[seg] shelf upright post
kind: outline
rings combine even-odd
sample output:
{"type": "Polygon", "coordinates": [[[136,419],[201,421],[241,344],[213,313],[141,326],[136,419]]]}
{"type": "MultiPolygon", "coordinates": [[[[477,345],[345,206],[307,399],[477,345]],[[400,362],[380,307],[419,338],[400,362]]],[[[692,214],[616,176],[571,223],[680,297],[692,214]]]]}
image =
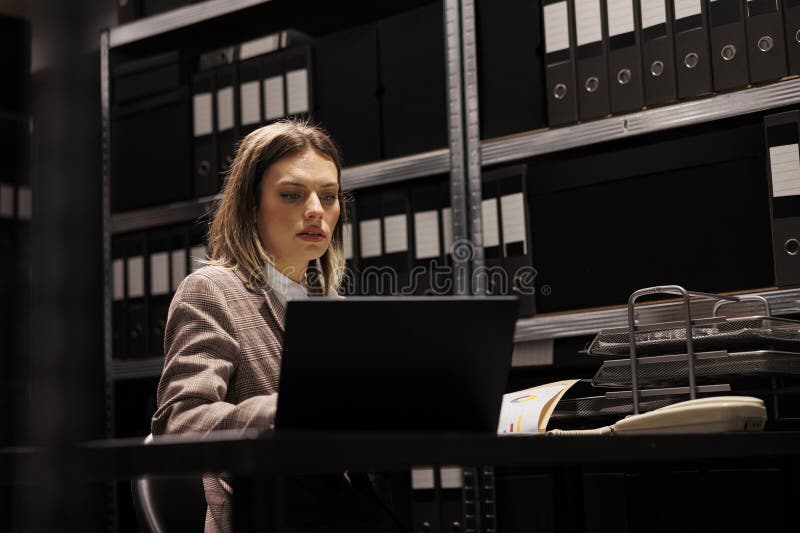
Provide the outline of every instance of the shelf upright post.
{"type": "MultiPolygon", "coordinates": [[[[111,236],[110,181],[110,146],[110,70],[109,59],[110,39],[109,30],[103,30],[100,36],[100,71],[102,162],[102,198],[103,308],[104,337],[103,341],[105,388],[105,405],[106,435],[109,439],[114,436],[114,416],[115,410],[114,401],[112,321],[111,236]]],[[[118,531],[116,485],[111,482],[108,487],[107,515],[109,531],[118,531]]]]}
{"type": "Polygon", "coordinates": [[[445,14],[448,121],[450,160],[450,183],[453,230],[453,248],[450,252],[455,260],[455,295],[485,294],[484,279],[473,280],[472,273],[483,264],[481,212],[480,147],[478,116],[477,70],[474,15],[474,5],[472,0],[444,0],[445,14]]]}

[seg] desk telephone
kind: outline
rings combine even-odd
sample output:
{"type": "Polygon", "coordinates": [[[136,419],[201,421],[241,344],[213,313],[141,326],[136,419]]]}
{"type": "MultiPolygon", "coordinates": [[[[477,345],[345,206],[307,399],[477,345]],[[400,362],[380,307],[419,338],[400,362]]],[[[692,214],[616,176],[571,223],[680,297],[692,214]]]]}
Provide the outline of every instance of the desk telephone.
{"type": "Polygon", "coordinates": [[[767,416],[764,402],[758,398],[743,396],[719,396],[690,400],[663,407],[647,413],[629,416],[610,426],[588,430],[549,430],[547,435],[600,435],[609,434],[613,435],[646,434],[668,434],[713,433],[739,431],[763,431],[767,416]]]}

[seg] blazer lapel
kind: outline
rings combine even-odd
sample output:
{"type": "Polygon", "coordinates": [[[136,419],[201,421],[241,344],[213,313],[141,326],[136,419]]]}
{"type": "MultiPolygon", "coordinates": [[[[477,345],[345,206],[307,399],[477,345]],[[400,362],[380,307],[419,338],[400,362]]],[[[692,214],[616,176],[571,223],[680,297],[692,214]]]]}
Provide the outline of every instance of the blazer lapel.
{"type": "Polygon", "coordinates": [[[279,299],[273,288],[269,286],[262,286],[262,284],[251,281],[248,275],[239,269],[235,269],[235,273],[242,281],[247,289],[252,292],[259,294],[264,298],[268,309],[279,327],[282,334],[285,330],[285,322],[286,308],[279,299]]]}

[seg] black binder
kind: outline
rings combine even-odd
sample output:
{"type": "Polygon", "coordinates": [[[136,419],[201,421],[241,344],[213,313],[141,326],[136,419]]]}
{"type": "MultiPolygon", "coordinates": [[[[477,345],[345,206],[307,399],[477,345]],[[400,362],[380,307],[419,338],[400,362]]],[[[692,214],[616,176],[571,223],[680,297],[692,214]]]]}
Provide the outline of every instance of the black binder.
{"type": "Polygon", "coordinates": [[[340,286],[339,293],[346,296],[359,294],[359,276],[360,268],[358,260],[358,215],[354,201],[348,196],[343,201],[347,202],[347,220],[343,221],[340,218],[340,224],[342,224],[342,230],[343,250],[345,258],[345,275],[340,286]]]}
{"type": "Polygon", "coordinates": [[[637,7],[635,0],[606,0],[608,28],[608,55],[610,107],[612,113],[618,113],[640,110],[644,105],[644,97],[642,75],[642,65],[640,45],[639,19],[635,12],[637,7]]]}
{"type": "Polygon", "coordinates": [[[453,228],[450,187],[450,183],[449,179],[444,179],[440,185],[440,218],[441,222],[440,229],[441,240],[443,249],[443,262],[444,268],[441,273],[437,273],[434,277],[434,288],[438,294],[442,294],[449,295],[454,294],[454,262],[452,254],[453,244],[453,228]]]}
{"type": "Polygon", "coordinates": [[[383,266],[391,268],[396,275],[394,283],[384,287],[384,295],[399,295],[409,287],[409,276],[411,268],[412,256],[409,240],[410,233],[408,192],[406,188],[401,186],[395,186],[381,192],[381,200],[383,239],[383,266]]]}
{"type": "Polygon", "coordinates": [[[800,0],[783,0],[782,4],[785,26],[785,34],[787,49],[787,53],[788,73],[791,75],[800,74],[800,0]]]}
{"type": "Polygon", "coordinates": [[[194,195],[200,197],[216,194],[220,187],[220,180],[218,171],[216,137],[214,130],[215,102],[213,72],[198,72],[193,79],[193,145],[194,195]]]}
{"type": "Polygon", "coordinates": [[[772,222],[772,237],[775,272],[775,284],[780,287],[800,285],[800,150],[798,146],[800,139],[799,127],[800,111],[791,111],[767,116],[764,120],[768,158],[767,174],[769,178],[770,205],[772,222]]]}
{"type": "Polygon", "coordinates": [[[379,46],[379,57],[383,90],[381,101],[385,157],[394,158],[446,147],[448,143],[448,120],[443,9],[442,2],[435,2],[430,5],[381,20],[378,24],[379,46]]]}
{"type": "Polygon", "coordinates": [[[148,322],[146,265],[145,261],[146,255],[146,245],[144,233],[137,233],[129,236],[125,239],[124,248],[126,284],[127,338],[127,351],[123,354],[130,358],[148,358],[148,335],[149,331],[148,322]]]}
{"type": "Polygon", "coordinates": [[[573,9],[575,24],[576,46],[576,68],[580,119],[585,120],[603,117],[610,113],[609,96],[608,69],[606,42],[606,29],[603,2],[599,0],[573,0],[573,9]]]}
{"type": "Polygon", "coordinates": [[[281,53],[277,52],[263,56],[261,68],[263,79],[263,108],[265,123],[271,123],[286,116],[286,87],[284,65],[284,61],[281,53]]]}
{"type": "Polygon", "coordinates": [[[357,231],[358,237],[358,262],[360,269],[360,281],[358,288],[363,295],[375,295],[379,293],[381,282],[377,269],[383,265],[383,237],[381,196],[379,192],[371,190],[362,190],[356,192],[356,208],[358,215],[357,231]]]}
{"type": "Polygon", "coordinates": [[[112,241],[112,271],[111,275],[112,287],[112,350],[114,358],[126,358],[128,350],[128,339],[126,292],[126,243],[124,237],[115,237],[112,241]]]}
{"type": "Polygon", "coordinates": [[[180,225],[174,227],[170,232],[170,287],[172,293],[176,292],[180,284],[186,276],[188,271],[187,236],[188,227],[185,225],[180,225]]]}
{"type": "Polygon", "coordinates": [[[168,229],[159,229],[148,232],[148,255],[147,268],[148,272],[149,302],[148,310],[149,320],[149,341],[148,357],[155,357],[163,355],[164,337],[168,310],[172,298],[170,268],[172,237],[168,229]]]}
{"type": "Polygon", "coordinates": [[[260,57],[255,57],[237,63],[238,74],[237,79],[238,83],[239,119],[240,129],[239,134],[242,139],[248,134],[262,125],[264,121],[262,110],[263,91],[261,66],[264,60],[260,57]]]}
{"type": "Polygon", "coordinates": [[[712,71],[709,53],[709,44],[706,8],[704,0],[673,0],[674,11],[675,45],[675,53],[677,68],[677,77],[678,95],[681,99],[694,97],[710,93],[713,89],[712,82],[712,71]]]}
{"type": "Polygon", "coordinates": [[[380,160],[382,155],[381,138],[380,103],[377,95],[380,86],[377,51],[377,25],[371,24],[322,37],[315,42],[314,71],[316,109],[315,117],[332,136],[340,147],[346,165],[350,166],[380,160]]]}
{"type": "Polygon", "coordinates": [[[234,64],[220,66],[214,71],[215,89],[215,128],[217,139],[217,155],[218,171],[223,179],[233,161],[238,137],[238,121],[236,89],[237,85],[236,78],[236,70],[234,64]]]}
{"type": "Polygon", "coordinates": [[[206,223],[199,222],[190,226],[189,233],[188,261],[189,273],[193,272],[205,266],[208,258],[207,238],[208,226],[206,223]]]}
{"type": "Polygon", "coordinates": [[[410,277],[411,289],[408,293],[418,295],[427,295],[436,294],[433,277],[437,269],[443,267],[443,259],[441,235],[441,205],[439,194],[441,189],[440,180],[411,186],[411,209],[413,213],[413,223],[414,231],[412,235],[413,265],[410,277]]]}
{"type": "Polygon", "coordinates": [[[544,74],[544,53],[542,49],[542,33],[541,12],[537,3],[529,0],[479,0],[475,2],[478,64],[479,105],[481,138],[488,139],[520,132],[531,131],[545,127],[547,110],[544,74]]]}
{"type": "Polygon", "coordinates": [[[746,86],[749,80],[747,54],[743,52],[747,49],[743,8],[743,0],[709,0],[708,9],[710,48],[712,63],[714,88],[717,92],[746,86]]]}
{"type": "Polygon", "coordinates": [[[747,46],[750,69],[750,83],[757,83],[780,78],[787,75],[787,62],[783,20],[781,11],[782,5],[780,1],[772,0],[747,0],[746,13],[747,46]]]}
{"type": "Polygon", "coordinates": [[[648,107],[671,102],[677,99],[676,71],[675,59],[672,8],[672,0],[639,0],[639,16],[641,31],[644,97],[644,103],[648,107]]]}
{"type": "Polygon", "coordinates": [[[482,173],[482,193],[481,216],[484,258],[486,291],[488,295],[504,295],[505,279],[503,268],[502,240],[501,233],[498,195],[499,191],[496,181],[492,179],[491,173],[482,173]]]}
{"type": "Polygon", "coordinates": [[[570,14],[571,7],[567,0],[543,0],[543,17],[545,49],[545,69],[546,77],[548,116],[548,123],[551,127],[561,125],[573,123],[578,120],[578,103],[574,57],[574,40],[570,25],[570,14]]]}

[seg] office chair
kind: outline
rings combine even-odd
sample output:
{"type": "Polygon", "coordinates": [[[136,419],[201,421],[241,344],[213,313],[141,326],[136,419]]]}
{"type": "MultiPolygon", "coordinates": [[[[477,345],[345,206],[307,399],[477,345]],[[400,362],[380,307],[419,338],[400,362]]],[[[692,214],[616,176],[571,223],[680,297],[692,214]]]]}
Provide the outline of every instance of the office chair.
{"type": "MultiPolygon", "coordinates": [[[[206,512],[206,502],[201,477],[177,477],[167,478],[146,476],[132,480],[131,487],[134,505],[141,530],[147,533],[166,533],[203,530],[206,512]]],[[[149,434],[144,443],[149,444],[154,438],[149,434]]]]}

